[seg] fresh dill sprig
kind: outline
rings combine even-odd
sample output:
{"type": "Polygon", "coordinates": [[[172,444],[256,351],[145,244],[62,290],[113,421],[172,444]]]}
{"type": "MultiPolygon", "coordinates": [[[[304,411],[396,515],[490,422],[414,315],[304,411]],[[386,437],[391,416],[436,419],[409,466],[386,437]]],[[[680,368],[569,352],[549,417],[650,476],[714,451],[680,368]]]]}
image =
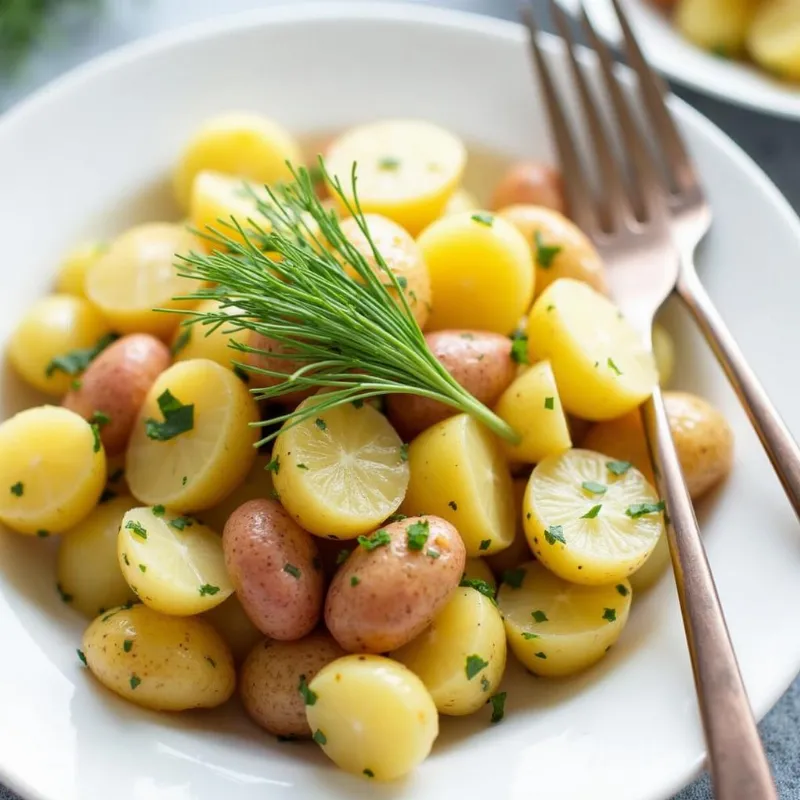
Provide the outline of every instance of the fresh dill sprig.
{"type": "MultiPolygon", "coordinates": [[[[517,433],[455,381],[428,348],[423,335],[410,310],[403,287],[386,264],[371,237],[357,198],[354,164],[352,203],[345,196],[339,179],[329,176],[320,158],[320,170],[358,225],[371,249],[376,268],[344,236],[335,213],[326,210],[315,193],[311,175],[305,167],[291,168],[294,182],[267,189],[269,199],[261,200],[254,194],[262,219],[220,221],[219,227],[197,232],[215,245],[210,253],[192,253],[182,258],[181,274],[212,284],[185,299],[216,299],[221,306],[218,311],[192,313],[186,324],[201,324],[212,330],[225,323],[227,330],[256,332],[273,340],[283,349],[267,352],[232,339],[230,345],[238,351],[289,360],[301,365],[289,376],[284,372],[242,364],[246,370],[282,379],[275,387],[252,389],[257,399],[274,400],[290,392],[311,387],[324,390],[313,403],[258,424],[266,425],[282,422],[292,425],[342,404],[361,401],[388,393],[422,395],[470,414],[506,440],[517,441],[517,433]]],[[[277,430],[264,438],[263,444],[277,436],[277,430]]]]}

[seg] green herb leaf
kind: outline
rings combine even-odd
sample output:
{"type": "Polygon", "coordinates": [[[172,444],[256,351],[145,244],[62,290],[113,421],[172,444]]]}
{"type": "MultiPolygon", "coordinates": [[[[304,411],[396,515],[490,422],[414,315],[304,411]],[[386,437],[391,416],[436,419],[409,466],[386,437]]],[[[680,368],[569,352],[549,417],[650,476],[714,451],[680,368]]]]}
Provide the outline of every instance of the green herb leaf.
{"type": "Polygon", "coordinates": [[[434,559],[434,560],[439,558],[441,554],[437,551],[430,549],[426,550],[426,554],[429,558],[434,559]]]}
{"type": "Polygon", "coordinates": [[[327,744],[327,738],[323,732],[318,728],[314,733],[312,737],[313,741],[322,746],[323,745],[327,744]]]}
{"type": "Polygon", "coordinates": [[[466,656],[465,672],[468,680],[472,680],[478,673],[488,666],[488,662],[484,660],[477,654],[466,656]]]}
{"type": "Polygon", "coordinates": [[[501,576],[501,581],[506,584],[515,589],[519,589],[521,586],[526,574],[526,570],[522,568],[504,570],[501,576]]]}
{"type": "Polygon", "coordinates": [[[24,486],[22,482],[18,482],[10,487],[11,494],[17,497],[21,497],[24,492],[24,486]]]}
{"type": "Polygon", "coordinates": [[[548,544],[553,545],[557,542],[564,544],[566,544],[566,542],[563,531],[563,526],[559,525],[552,525],[544,533],[545,539],[548,544]]]}
{"type": "Polygon", "coordinates": [[[129,653],[131,650],[133,646],[133,641],[131,640],[126,639],[123,643],[123,649],[125,653],[129,653]]]}
{"type": "Polygon", "coordinates": [[[159,504],[152,507],[152,512],[154,516],[158,517],[162,517],[166,512],[165,506],[159,504]]]}
{"type": "Polygon", "coordinates": [[[352,575],[350,581],[350,586],[353,587],[357,586],[360,582],[360,578],[354,575],[352,575]]]}
{"type": "Polygon", "coordinates": [[[391,537],[383,528],[368,536],[358,536],[357,539],[358,544],[368,551],[371,551],[381,546],[388,545],[391,541],[391,537]]]}
{"type": "Polygon", "coordinates": [[[491,545],[492,541],[491,539],[484,539],[486,540],[481,540],[479,546],[479,550],[482,551],[488,550],[491,545]]]}
{"type": "Polygon", "coordinates": [[[605,608],[602,618],[608,622],[612,622],[616,621],[616,610],[611,608],[605,608]]]}
{"type": "Polygon", "coordinates": [[[618,376],[622,375],[622,373],[619,369],[611,357],[607,358],[607,366],[618,376]]]}
{"type": "Polygon", "coordinates": [[[166,441],[193,429],[194,425],[194,404],[184,405],[166,389],[157,399],[160,410],[164,418],[163,422],[150,418],[145,420],[146,433],[149,438],[159,441],[166,441]]]}
{"type": "Polygon", "coordinates": [[[287,573],[296,579],[300,579],[301,572],[299,568],[292,564],[288,563],[283,566],[283,571],[287,573]]]}
{"type": "Polygon", "coordinates": [[[494,220],[494,216],[486,212],[478,212],[470,216],[472,220],[480,224],[490,227],[493,225],[494,220]]]}
{"type": "Polygon", "coordinates": [[[321,418],[317,418],[316,417],[315,422],[316,427],[322,431],[326,431],[327,429],[327,425],[325,421],[321,418]]]}
{"type": "Polygon", "coordinates": [[[295,466],[299,469],[307,471],[309,469],[308,466],[303,463],[299,463],[295,466]]]}
{"type": "Polygon", "coordinates": [[[304,673],[300,678],[298,690],[306,706],[313,706],[317,700],[317,695],[309,687],[306,680],[306,676],[304,673]]]}
{"type": "Polygon", "coordinates": [[[141,679],[136,675],[132,674],[129,681],[130,686],[131,690],[135,690],[141,683],[141,679]]]}
{"type": "Polygon", "coordinates": [[[662,500],[656,503],[640,503],[631,505],[625,510],[626,515],[634,519],[647,515],[661,512],[665,510],[665,504],[662,500]]]}
{"type": "Polygon", "coordinates": [[[49,531],[48,531],[44,529],[39,529],[36,533],[37,537],[42,538],[48,538],[50,535],[49,531]]]}
{"type": "Polygon", "coordinates": [[[363,770],[363,775],[364,775],[369,778],[374,778],[374,772],[370,769],[367,768],[363,770]]]}
{"type": "Polygon", "coordinates": [[[583,519],[593,519],[597,517],[602,507],[602,503],[594,506],[588,511],[579,518],[583,519]]]}
{"type": "Polygon", "coordinates": [[[409,443],[403,443],[400,447],[400,455],[401,461],[406,462],[408,461],[408,453],[409,443]]]}
{"type": "Polygon", "coordinates": [[[544,401],[544,408],[547,410],[554,410],[554,397],[546,397],[544,401]]]}
{"type": "Polygon", "coordinates": [[[535,655],[535,657],[542,659],[547,659],[547,657],[545,653],[543,652],[537,652],[535,655]]]}
{"type": "Polygon", "coordinates": [[[607,490],[607,486],[593,481],[584,481],[581,485],[584,490],[592,494],[599,495],[605,494],[607,490]]]}
{"type": "Polygon", "coordinates": [[[335,564],[338,566],[344,563],[349,557],[350,551],[346,549],[341,549],[337,555],[335,564]]]}
{"type": "Polygon", "coordinates": [[[512,344],[510,354],[512,359],[515,363],[524,365],[529,364],[528,341],[527,335],[523,332],[519,331],[515,331],[511,338],[512,344]]]}
{"type": "Polygon", "coordinates": [[[545,269],[549,269],[552,265],[553,261],[558,254],[562,251],[563,247],[556,245],[545,245],[541,231],[537,230],[534,235],[534,241],[536,249],[535,258],[537,265],[545,269]]]}
{"type": "Polygon", "coordinates": [[[452,500],[448,502],[448,506],[454,511],[457,511],[458,509],[457,503],[453,500],[452,500]]]}
{"type": "Polygon", "coordinates": [[[507,694],[507,692],[500,692],[490,698],[492,709],[491,723],[498,723],[503,719],[505,711],[505,705],[507,694]]]}
{"type": "Polygon", "coordinates": [[[489,583],[484,580],[465,576],[460,581],[459,586],[471,588],[477,591],[494,602],[495,600],[495,589],[489,583]]]}
{"type": "Polygon", "coordinates": [[[77,649],[76,652],[78,656],[79,659],[83,665],[88,667],[88,663],[85,654],[81,649],[77,649]]]}
{"type": "Polygon", "coordinates": [[[217,586],[205,584],[199,587],[199,594],[202,596],[212,596],[217,594],[221,589],[217,586]]]}
{"type": "Polygon", "coordinates": [[[426,519],[411,524],[406,528],[407,544],[408,549],[412,551],[418,551],[422,550],[429,536],[429,521],[426,519]]]}
{"type": "Polygon", "coordinates": [[[380,170],[388,171],[392,171],[398,169],[400,165],[400,160],[394,157],[389,156],[385,156],[378,160],[378,166],[380,170]]]}
{"type": "Polygon", "coordinates": [[[396,513],[389,516],[386,521],[390,523],[393,522],[401,521],[408,518],[406,514],[396,513]]]}
{"type": "Polygon", "coordinates": [[[265,467],[266,471],[270,471],[277,475],[280,469],[280,458],[277,454],[265,467]]]}
{"type": "Polygon", "coordinates": [[[99,430],[99,426],[95,423],[90,423],[90,427],[93,437],[93,452],[100,452],[102,444],[100,435],[99,430]]]}
{"type": "Polygon", "coordinates": [[[481,678],[481,688],[483,692],[488,692],[491,686],[489,681],[484,674],[481,678]]]}
{"type": "Polygon", "coordinates": [[[544,611],[540,610],[534,610],[531,614],[535,622],[540,623],[550,621],[544,611]]]}
{"type": "Polygon", "coordinates": [[[89,421],[94,424],[99,428],[101,428],[111,422],[110,416],[103,412],[95,410],[93,413],[89,421]]]}
{"type": "Polygon", "coordinates": [[[173,356],[177,356],[188,344],[191,338],[191,329],[187,327],[184,327],[178,336],[171,345],[170,351],[173,356]]]}
{"type": "Polygon", "coordinates": [[[615,588],[621,596],[625,597],[629,594],[629,590],[628,589],[625,585],[621,584],[617,584],[615,588]]]}
{"type": "Polygon", "coordinates": [[[606,467],[613,474],[619,476],[623,475],[633,466],[631,462],[622,460],[611,461],[606,462],[606,467]]]}
{"type": "Polygon", "coordinates": [[[147,566],[144,564],[140,563],[138,566],[140,572],[145,573],[147,572],[147,566]]]}
{"type": "Polygon", "coordinates": [[[145,540],[148,538],[147,530],[136,520],[129,520],[124,527],[132,531],[136,535],[145,540]]]}
{"type": "Polygon", "coordinates": [[[168,525],[176,530],[183,531],[185,528],[190,527],[194,524],[194,520],[192,518],[185,516],[179,516],[169,521],[168,525]]]}
{"type": "Polygon", "coordinates": [[[529,632],[522,632],[522,637],[526,640],[530,640],[540,638],[538,634],[533,633],[529,632]]]}
{"type": "Polygon", "coordinates": [[[100,338],[96,344],[90,348],[76,349],[55,357],[49,362],[45,369],[45,377],[50,377],[59,371],[69,375],[77,375],[83,372],[88,366],[101,352],[118,338],[118,334],[110,333],[100,338]]]}

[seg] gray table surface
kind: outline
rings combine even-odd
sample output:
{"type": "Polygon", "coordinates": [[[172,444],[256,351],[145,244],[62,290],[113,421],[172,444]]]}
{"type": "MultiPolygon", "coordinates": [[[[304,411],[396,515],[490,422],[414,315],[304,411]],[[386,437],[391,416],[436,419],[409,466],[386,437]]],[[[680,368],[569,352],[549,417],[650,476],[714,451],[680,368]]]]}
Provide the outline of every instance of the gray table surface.
{"type": "MultiPolygon", "coordinates": [[[[12,78],[0,76],[0,112],[62,72],[100,53],[140,37],[195,21],[220,15],[295,0],[126,0],[106,0],[101,11],[90,15],[68,8],[53,18],[44,41],[38,45],[20,71],[12,78]]],[[[796,209],[800,212],[800,123],[759,115],[724,104],[691,91],[678,88],[676,92],[718,125],[759,163],[796,209]]],[[[798,679],[760,725],[781,796],[785,800],[800,800],[800,683],[798,679]]],[[[425,3],[515,19],[518,0],[407,0],[421,4],[425,3]]],[[[677,795],[673,800],[703,800],[712,797],[709,781],[704,777],[677,795]]],[[[0,800],[21,800],[14,795],[0,785],[0,800]]],[[[544,8],[545,0],[534,0],[544,8]]]]}

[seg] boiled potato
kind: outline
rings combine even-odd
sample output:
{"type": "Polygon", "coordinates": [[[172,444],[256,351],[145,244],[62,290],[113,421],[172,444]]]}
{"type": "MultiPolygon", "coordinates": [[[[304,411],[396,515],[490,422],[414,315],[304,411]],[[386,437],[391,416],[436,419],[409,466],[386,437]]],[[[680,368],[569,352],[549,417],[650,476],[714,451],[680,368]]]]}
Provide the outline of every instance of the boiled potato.
{"type": "Polygon", "coordinates": [[[129,496],[122,495],[101,503],[84,519],[61,537],[57,559],[57,580],[63,596],[69,596],[71,605],[87,617],[93,618],[111,608],[136,600],[119,567],[117,553],[118,533],[126,512],[138,505],[135,499],[129,496]]]}
{"type": "Polygon", "coordinates": [[[391,654],[393,658],[404,664],[421,679],[430,693],[440,713],[457,716],[473,713],[485,705],[491,692],[496,690],[503,676],[506,660],[506,639],[503,621],[494,601],[472,588],[461,587],[454,594],[425,631],[409,643],[391,654]]]}
{"type": "Polygon", "coordinates": [[[64,407],[76,412],[88,421],[97,423],[101,440],[109,458],[124,452],[141,406],[150,388],[156,379],[170,364],[170,354],[168,349],[161,341],[147,334],[130,334],[111,344],[90,363],[77,385],[68,392],[63,401],[64,407]]]}
{"type": "MultiPolygon", "coordinates": [[[[240,363],[247,365],[248,384],[253,388],[270,388],[284,382],[294,372],[304,366],[306,362],[284,357],[293,351],[289,347],[261,334],[251,331],[243,342],[256,351],[238,354],[240,363]],[[258,371],[261,370],[282,373],[286,377],[278,377],[258,371]]],[[[315,386],[302,387],[279,396],[276,401],[292,406],[313,395],[317,390],[315,386]]]]}
{"type": "Polygon", "coordinates": [[[529,248],[523,236],[507,221],[487,212],[465,212],[436,220],[421,233],[418,242],[430,274],[433,304],[428,323],[429,330],[458,329],[478,329],[503,334],[511,333],[522,314],[526,312],[533,296],[535,275],[529,248]]]}
{"type": "Polygon", "coordinates": [[[264,641],[255,646],[242,667],[239,684],[240,694],[246,711],[253,721],[268,731],[279,736],[297,738],[310,738],[312,733],[306,717],[306,706],[315,704],[317,697],[307,686],[322,668],[333,661],[346,655],[345,651],[325,632],[313,632],[300,641],[288,642],[264,641]]]}
{"type": "Polygon", "coordinates": [[[533,556],[526,538],[523,523],[523,509],[524,497],[527,486],[529,475],[518,477],[513,479],[513,490],[515,517],[515,532],[513,540],[508,547],[488,557],[486,562],[496,577],[500,577],[509,570],[512,570],[524,562],[531,560],[533,556]]]}
{"type": "Polygon", "coordinates": [[[251,113],[231,112],[218,115],[208,120],[197,129],[186,145],[177,163],[173,179],[176,198],[184,209],[189,206],[192,187],[199,172],[206,170],[249,179],[259,184],[269,184],[292,179],[286,161],[299,166],[302,162],[302,154],[292,135],[276,122],[262,115],[251,113]]]}
{"type": "Polygon", "coordinates": [[[599,586],[576,585],[565,581],[549,572],[544,566],[534,561],[526,563],[520,569],[522,579],[516,585],[502,584],[497,600],[504,622],[510,648],[527,669],[537,675],[552,677],[565,677],[584,670],[598,661],[618,639],[627,621],[632,597],[630,584],[624,578],[616,583],[599,586]]]}
{"type": "Polygon", "coordinates": [[[176,260],[176,255],[185,255],[201,249],[201,243],[195,235],[179,224],[151,223],[131,228],[115,239],[104,254],[89,268],[86,278],[86,295],[118,332],[125,333],[148,333],[160,338],[170,337],[180,321],[180,315],[160,312],[154,309],[188,309],[195,304],[190,300],[177,300],[173,298],[190,294],[203,286],[200,282],[181,276],[178,272],[188,268],[176,260]]]}
{"type": "Polygon", "coordinates": [[[492,197],[491,208],[498,210],[514,205],[526,204],[553,210],[561,214],[565,213],[565,202],[561,174],[551,165],[536,161],[521,161],[511,165],[501,178],[496,186],[492,197]]]}
{"type": "Polygon", "coordinates": [[[11,335],[7,350],[9,361],[21,378],[35,388],[50,395],[61,396],[67,392],[72,382],[78,378],[93,356],[111,341],[109,325],[100,313],[85,299],[65,294],[56,294],[39,299],[29,307],[11,335]]]}
{"type": "MultiPolygon", "coordinates": [[[[249,331],[240,330],[234,322],[217,326],[200,324],[182,325],[176,331],[171,347],[176,362],[198,359],[208,359],[228,369],[234,369],[234,362],[243,363],[246,359],[246,354],[229,346],[232,340],[248,343],[251,335],[249,331]]],[[[216,300],[211,299],[202,301],[196,306],[195,311],[198,315],[215,314],[237,315],[242,312],[234,307],[224,307],[216,300]]],[[[249,373],[243,372],[239,375],[249,383],[250,377],[249,373]]]]}
{"type": "Polygon", "coordinates": [[[311,682],[310,688],[316,697],[315,704],[306,706],[306,713],[313,739],[338,766],[348,772],[381,781],[390,781],[401,777],[411,771],[427,757],[438,734],[438,716],[434,702],[419,678],[401,664],[380,656],[351,655],[336,660],[322,669],[311,682]]]}
{"type": "Polygon", "coordinates": [[[467,558],[464,570],[463,579],[482,581],[492,588],[496,588],[496,580],[491,570],[485,561],[481,558],[467,558]]]}
{"type": "MultiPolygon", "coordinates": [[[[411,236],[395,222],[377,214],[365,214],[364,219],[372,241],[390,272],[394,274],[400,284],[409,307],[420,328],[424,328],[428,318],[431,305],[431,290],[430,277],[419,247],[411,236]]],[[[390,277],[378,267],[371,245],[355,219],[351,217],[340,222],[341,231],[355,249],[363,256],[384,284],[390,284],[390,277]]],[[[403,306],[395,290],[390,288],[390,292],[398,305],[403,306]]],[[[358,277],[351,267],[352,277],[358,277]]]]}
{"type": "Polygon", "coordinates": [[[468,211],[475,211],[480,209],[480,205],[476,197],[470,192],[463,188],[459,188],[452,194],[445,207],[442,215],[447,216],[468,211]]]}
{"type": "Polygon", "coordinates": [[[795,0],[769,0],[758,7],[747,35],[747,48],[753,59],[761,66],[786,79],[800,81],[800,7],[795,0]]]}
{"type": "Polygon", "coordinates": [[[342,565],[330,584],[325,605],[325,624],[340,645],[347,651],[381,653],[402,646],[422,632],[456,589],[463,574],[465,563],[464,545],[455,528],[444,520],[434,517],[410,517],[385,526],[368,537],[359,537],[359,545],[342,565]]]}
{"type": "Polygon", "coordinates": [[[524,499],[524,526],[529,545],[540,562],[559,577],[579,584],[596,585],[615,583],[635,572],[650,556],[664,530],[663,512],[664,505],[641,473],[629,464],[611,461],[607,456],[591,451],[577,449],[543,459],[532,472],[524,499]]]}
{"type": "Polygon", "coordinates": [[[410,481],[401,509],[406,514],[432,513],[445,519],[456,527],[464,542],[467,554],[472,557],[492,554],[509,546],[514,539],[514,504],[511,477],[507,463],[494,437],[474,418],[466,414],[459,414],[433,426],[413,440],[408,450],[408,462],[410,466],[410,481]]]}
{"type": "MultiPolygon", "coordinates": [[[[425,339],[430,351],[454,378],[462,386],[482,404],[492,407],[513,379],[516,371],[516,365],[511,356],[511,340],[499,334],[465,330],[451,330],[426,334],[425,339]]],[[[387,410],[389,418],[395,428],[405,440],[410,440],[434,424],[457,414],[458,410],[452,407],[428,398],[407,394],[388,395],[387,410]]]]}
{"type": "Polygon", "coordinates": [[[90,624],[83,636],[82,654],[91,672],[104,686],[132,703],[151,709],[172,711],[215,707],[227,701],[234,692],[236,679],[233,660],[225,642],[209,623],[199,618],[179,618],[163,615],[139,603],[131,607],[123,606],[98,617],[90,624]]]}
{"type": "MultiPolygon", "coordinates": [[[[357,187],[358,199],[361,210],[386,216],[415,236],[427,225],[440,216],[460,182],[466,161],[466,151],[461,141],[447,131],[431,123],[414,120],[387,120],[357,126],[346,131],[332,142],[327,151],[326,168],[331,176],[339,179],[344,195],[352,205],[353,199],[352,173],[353,163],[357,164],[357,187]]],[[[340,198],[335,193],[334,197],[341,210],[345,210],[340,198]]]]}
{"type": "Polygon", "coordinates": [[[159,375],[146,397],[134,426],[127,452],[126,476],[133,495],[145,504],[166,506],[176,512],[197,511],[215,506],[241,483],[253,463],[258,430],[251,425],[259,420],[258,408],[243,382],[229,370],[211,361],[200,359],[175,364],[159,375]]]}
{"type": "Polygon", "coordinates": [[[314,629],[321,615],[324,589],[322,566],[313,537],[300,527],[277,501],[257,499],[247,502],[234,512],[225,525],[222,540],[226,567],[245,612],[262,633],[274,639],[287,640],[300,639],[314,629]]]}
{"type": "Polygon", "coordinates": [[[750,23],[759,4],[759,0],[678,0],[674,18],[678,27],[687,38],[701,47],[727,57],[737,56],[742,52],[750,23]]]}
{"type": "Polygon", "coordinates": [[[79,244],[68,252],[60,264],[56,280],[56,292],[72,295],[79,297],[85,297],[85,278],[87,270],[100,256],[107,248],[107,243],[95,241],[79,244]]]}
{"type": "Polygon", "coordinates": [[[96,431],[78,415],[66,409],[52,406],[42,406],[25,410],[0,423],[0,485],[8,488],[0,493],[0,521],[17,532],[42,536],[67,531],[88,515],[97,503],[106,482],[106,458],[96,431]]]}
{"type": "MultiPolygon", "coordinates": [[[[272,480],[284,506],[301,526],[315,535],[348,540],[373,530],[385,519],[397,510],[405,494],[409,479],[409,468],[401,440],[384,416],[369,404],[357,408],[351,404],[345,404],[310,417],[302,422],[283,429],[275,441],[273,456],[276,466],[272,480]]],[[[305,400],[302,407],[313,406],[324,400],[324,394],[305,400]]]]}
{"type": "Polygon", "coordinates": [[[255,646],[264,640],[264,636],[254,625],[244,610],[237,596],[233,594],[221,604],[204,613],[203,617],[214,626],[228,645],[236,664],[242,664],[255,646]]]}
{"type": "Polygon", "coordinates": [[[513,205],[500,209],[499,216],[511,223],[524,237],[530,248],[536,271],[535,287],[537,296],[558,278],[570,278],[585,282],[597,291],[604,294],[608,292],[604,265],[594,245],[577,226],[557,211],[537,205],[513,205]]]}
{"type": "Polygon", "coordinates": [[[632,326],[609,300],[582,282],[564,278],[550,285],[535,302],[528,320],[528,338],[529,354],[532,361],[550,360],[564,408],[571,413],[589,420],[602,420],[617,417],[637,407],[650,395],[658,379],[654,358],[632,326]]]}
{"type": "Polygon", "coordinates": [[[572,445],[567,420],[562,407],[551,365],[548,361],[540,361],[532,366],[515,380],[500,397],[494,408],[496,414],[513,428],[521,438],[515,445],[503,440],[501,445],[507,457],[514,462],[535,463],[550,455],[569,449],[572,445]]]}
{"type": "Polygon", "coordinates": [[[670,563],[670,555],[666,529],[660,537],[652,553],[641,567],[629,576],[630,585],[636,592],[645,591],[655,584],[662,576],[670,563]]]}

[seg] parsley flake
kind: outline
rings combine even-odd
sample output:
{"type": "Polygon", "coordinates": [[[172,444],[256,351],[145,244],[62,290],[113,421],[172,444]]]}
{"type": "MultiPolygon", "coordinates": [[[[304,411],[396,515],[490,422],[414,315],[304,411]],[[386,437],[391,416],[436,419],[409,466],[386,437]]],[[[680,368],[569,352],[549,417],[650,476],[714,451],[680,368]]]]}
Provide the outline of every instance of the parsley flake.
{"type": "Polygon", "coordinates": [[[488,549],[491,545],[492,540],[490,539],[481,540],[481,541],[479,545],[479,549],[480,551],[484,551],[488,549]]]}
{"type": "Polygon", "coordinates": [[[468,577],[464,576],[461,580],[459,584],[460,587],[464,587],[471,588],[495,602],[495,589],[487,581],[477,578],[468,577]]]}
{"type": "Polygon", "coordinates": [[[540,623],[544,622],[549,621],[548,617],[544,611],[537,609],[530,613],[535,622],[540,623]]]}
{"type": "Polygon", "coordinates": [[[391,541],[391,537],[385,530],[381,529],[369,536],[357,536],[357,542],[367,551],[371,551],[381,546],[388,545],[391,541]]]}
{"type": "Polygon", "coordinates": [[[535,654],[535,657],[542,659],[547,659],[547,657],[545,653],[540,651],[535,654]]]}
{"type": "Polygon", "coordinates": [[[634,519],[647,515],[664,511],[665,507],[665,503],[662,501],[655,503],[642,503],[630,505],[625,511],[626,515],[634,519]]]}
{"type": "Polygon", "coordinates": [[[400,160],[394,157],[389,156],[385,156],[378,160],[378,166],[380,170],[391,171],[398,169],[400,165],[400,160]]]}
{"type": "Polygon", "coordinates": [[[265,470],[272,472],[277,475],[280,469],[280,458],[278,454],[266,465],[265,470]]]}
{"type": "Polygon", "coordinates": [[[39,529],[36,533],[37,537],[42,538],[48,538],[50,535],[49,531],[48,531],[44,529],[39,529]]]}
{"type": "Polygon", "coordinates": [[[607,486],[593,481],[584,481],[581,485],[584,490],[592,494],[599,495],[605,494],[607,490],[607,486]]]}
{"type": "Polygon", "coordinates": [[[325,421],[321,418],[316,418],[315,420],[315,424],[318,429],[322,431],[326,431],[327,429],[327,425],[325,421]]]}
{"type": "Polygon", "coordinates": [[[356,577],[358,576],[352,575],[350,581],[350,586],[353,587],[357,586],[360,582],[360,578],[356,577]]]}
{"type": "Polygon", "coordinates": [[[303,463],[299,463],[295,466],[299,469],[307,471],[309,469],[308,466],[303,463]]]}
{"type": "Polygon", "coordinates": [[[147,566],[144,564],[139,563],[138,567],[140,571],[140,572],[145,573],[147,572],[147,566]]]}
{"type": "Polygon", "coordinates": [[[132,531],[133,533],[141,538],[146,540],[148,536],[146,529],[139,522],[135,520],[129,520],[124,527],[132,531]]]}
{"type": "Polygon", "coordinates": [[[131,690],[135,690],[141,683],[141,679],[136,675],[132,674],[129,681],[130,686],[131,690]]]}
{"type": "Polygon", "coordinates": [[[500,722],[504,717],[507,692],[501,692],[489,698],[492,708],[491,723],[494,724],[500,722]]]}
{"type": "Polygon", "coordinates": [[[173,342],[170,348],[170,352],[174,356],[178,355],[189,343],[191,336],[191,330],[188,328],[184,328],[173,342]]]}
{"type": "Polygon", "coordinates": [[[429,536],[429,521],[426,519],[414,523],[408,526],[406,530],[407,540],[407,546],[409,550],[418,551],[422,550],[429,536]]]}
{"type": "Polygon", "coordinates": [[[607,469],[613,474],[619,476],[623,475],[633,466],[631,462],[622,460],[608,461],[606,464],[607,469]]]}
{"type": "Polygon", "coordinates": [[[426,550],[426,554],[429,558],[434,559],[434,560],[439,558],[441,554],[437,551],[430,549],[426,550]]]}
{"type": "Polygon", "coordinates": [[[74,376],[82,373],[101,352],[119,337],[117,333],[109,333],[100,338],[94,346],[89,348],[76,349],[55,357],[49,362],[45,369],[45,374],[48,378],[59,371],[74,376]]]}
{"type": "Polygon", "coordinates": [[[448,506],[454,511],[457,511],[458,509],[457,503],[453,500],[452,500],[448,502],[448,506]]]}
{"type": "Polygon", "coordinates": [[[194,404],[184,405],[166,389],[157,399],[158,406],[164,418],[163,422],[150,418],[145,420],[146,433],[149,438],[159,441],[167,441],[194,428],[194,404]]]}
{"type": "Polygon", "coordinates": [[[111,422],[110,416],[103,412],[95,410],[93,413],[89,421],[94,424],[101,428],[111,422]]]}
{"type": "Polygon", "coordinates": [[[344,563],[348,558],[350,554],[350,551],[346,549],[341,549],[337,555],[335,564],[338,566],[344,563]]]}
{"type": "Polygon", "coordinates": [[[611,357],[607,358],[607,365],[617,376],[621,376],[622,372],[619,369],[611,357]]]}
{"type": "Polygon", "coordinates": [[[406,462],[408,461],[408,453],[409,443],[403,443],[400,447],[400,455],[401,461],[406,462]]]}
{"type": "Polygon", "coordinates": [[[583,519],[593,519],[597,517],[602,507],[602,503],[594,506],[588,511],[579,518],[583,519]]]}
{"type": "Polygon", "coordinates": [[[547,543],[553,546],[557,541],[563,544],[567,544],[563,532],[563,526],[559,525],[552,525],[544,532],[544,536],[547,543]]]}
{"type": "Polygon", "coordinates": [[[318,728],[314,733],[312,737],[313,741],[322,746],[323,745],[327,744],[327,738],[323,732],[318,728]]]}
{"type": "Polygon", "coordinates": [[[525,569],[521,568],[506,570],[501,574],[501,581],[506,584],[515,589],[519,589],[521,586],[526,574],[525,569]]]}
{"type": "Polygon", "coordinates": [[[545,245],[541,231],[537,230],[534,235],[534,241],[536,248],[535,258],[537,265],[547,270],[551,267],[556,256],[562,251],[563,247],[558,245],[545,245]]]}
{"type": "Polygon", "coordinates": [[[126,639],[123,643],[123,649],[125,653],[129,653],[131,650],[133,646],[133,641],[131,640],[126,639]]]}
{"type": "Polygon", "coordinates": [[[309,687],[306,680],[306,675],[304,674],[300,676],[298,690],[303,699],[305,706],[313,706],[317,700],[317,695],[309,687]]]}
{"type": "Polygon", "coordinates": [[[493,225],[494,219],[494,215],[484,212],[479,212],[472,215],[471,218],[474,221],[485,226],[490,227],[493,225]]]}
{"type": "Polygon", "coordinates": [[[481,687],[483,692],[488,692],[491,687],[490,688],[490,683],[486,676],[485,675],[481,677],[481,687]]]}
{"type": "Polygon", "coordinates": [[[198,588],[200,596],[212,596],[217,594],[221,589],[217,586],[205,584],[198,588]]]}
{"type": "Polygon", "coordinates": [[[99,430],[99,426],[95,423],[90,423],[90,428],[92,433],[93,439],[93,452],[98,453],[101,449],[101,440],[99,430]]]}
{"type": "Polygon", "coordinates": [[[544,401],[544,408],[547,410],[554,410],[554,397],[546,397],[544,401]]]}
{"type": "Polygon", "coordinates": [[[530,640],[540,638],[538,634],[533,633],[529,632],[522,632],[522,637],[526,640],[530,640]]]}
{"type": "Polygon", "coordinates": [[[163,516],[165,513],[165,506],[159,504],[152,507],[152,512],[154,516],[159,517],[163,516]]]}
{"type": "Polygon", "coordinates": [[[488,662],[483,660],[478,654],[468,655],[466,659],[465,668],[466,675],[468,680],[472,680],[477,674],[488,666],[488,662]]]}
{"type": "Polygon", "coordinates": [[[517,330],[511,337],[512,344],[510,354],[512,359],[515,363],[524,365],[529,363],[528,344],[528,338],[526,334],[517,330]]]}
{"type": "Polygon", "coordinates": [[[22,482],[18,482],[10,487],[10,492],[17,497],[21,497],[24,492],[24,486],[22,482]]]}
{"type": "Polygon", "coordinates": [[[169,521],[168,525],[176,530],[183,531],[185,528],[190,527],[194,524],[194,520],[192,518],[185,516],[179,516],[169,521]]]}
{"type": "Polygon", "coordinates": [[[81,649],[77,649],[76,652],[78,656],[79,659],[84,666],[88,666],[88,663],[85,654],[81,649]]]}
{"type": "Polygon", "coordinates": [[[616,621],[616,610],[611,608],[605,608],[602,618],[608,622],[612,622],[616,621]]]}
{"type": "Polygon", "coordinates": [[[283,568],[283,571],[287,573],[296,579],[300,579],[301,572],[299,568],[291,563],[286,563],[283,568]]]}
{"type": "Polygon", "coordinates": [[[621,584],[617,584],[615,588],[620,595],[624,597],[628,595],[629,594],[629,590],[628,589],[625,585],[621,584]]]}
{"type": "Polygon", "coordinates": [[[365,768],[362,774],[369,778],[374,778],[374,773],[371,769],[365,768]]]}

